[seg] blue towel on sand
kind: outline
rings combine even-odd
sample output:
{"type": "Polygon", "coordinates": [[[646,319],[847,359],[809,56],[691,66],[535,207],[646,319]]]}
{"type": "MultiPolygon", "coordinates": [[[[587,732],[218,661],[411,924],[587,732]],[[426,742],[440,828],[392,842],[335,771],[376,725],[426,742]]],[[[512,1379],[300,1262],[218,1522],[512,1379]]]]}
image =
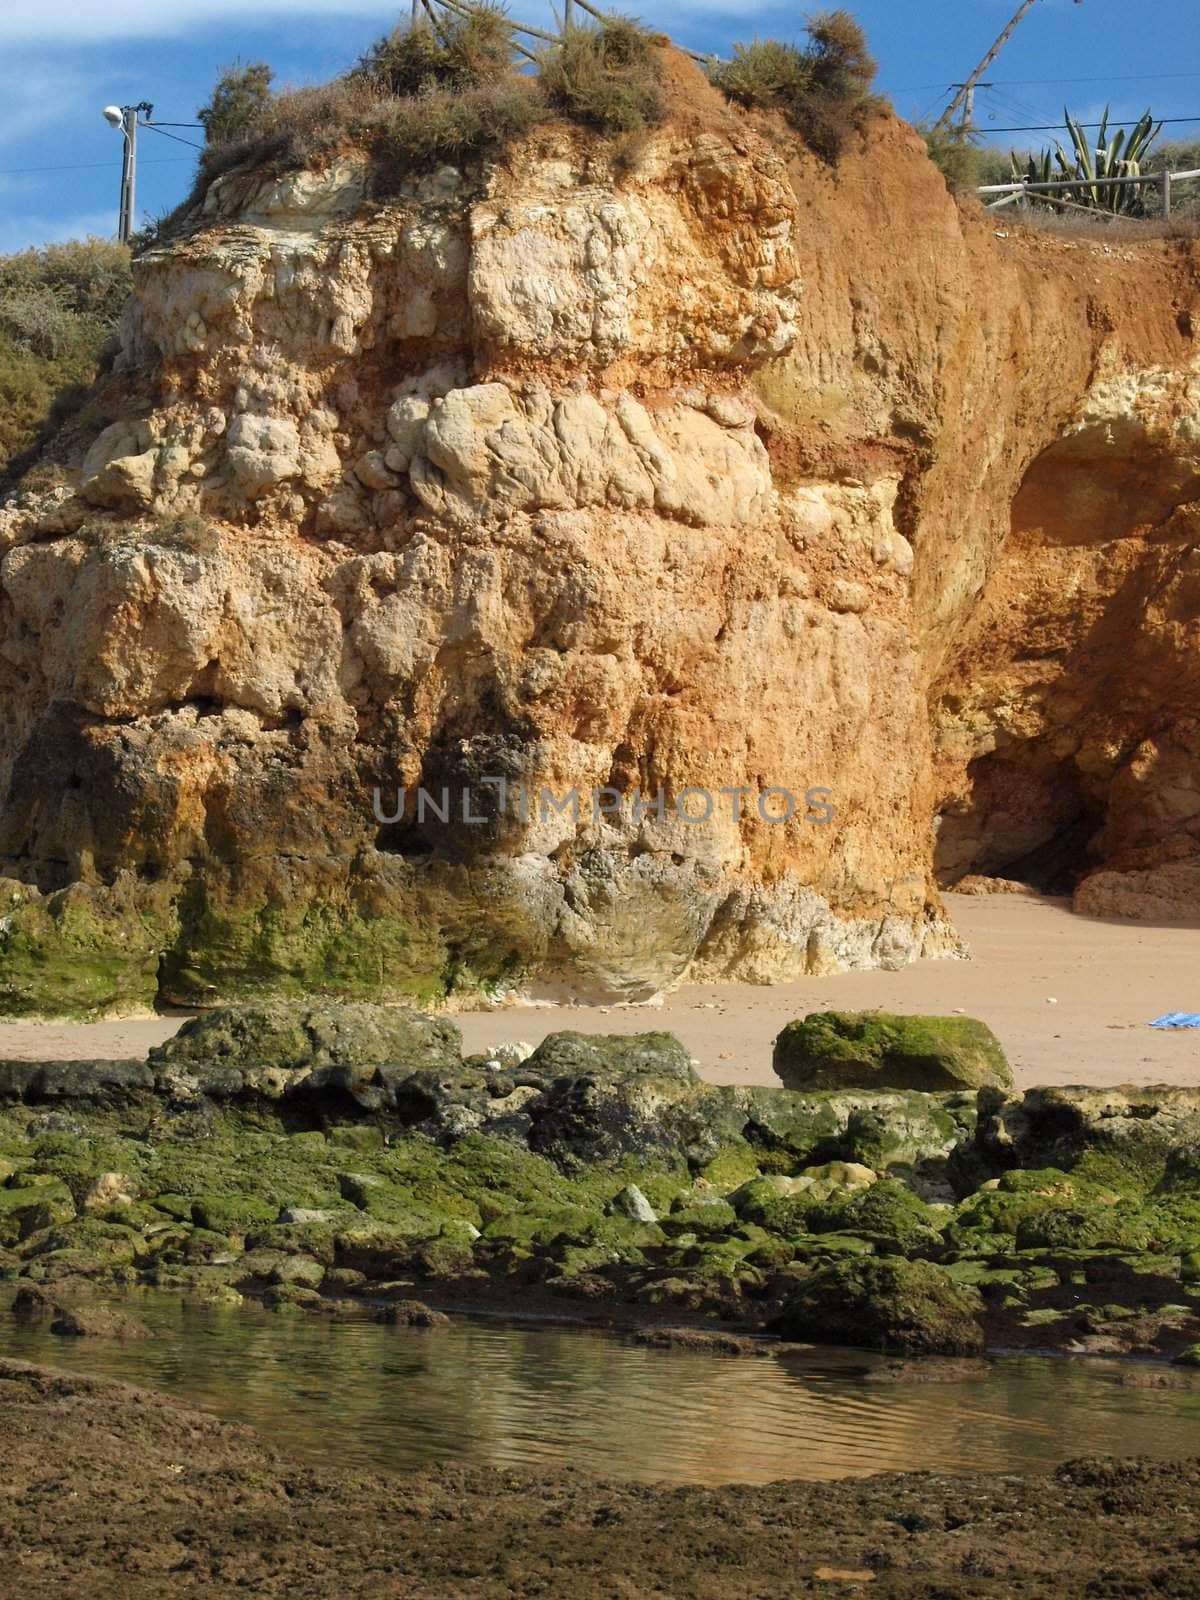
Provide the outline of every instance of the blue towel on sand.
{"type": "Polygon", "coordinates": [[[1152,1027],[1162,1029],[1187,1028],[1200,1029],[1200,1013],[1173,1012],[1164,1015],[1148,1024],[1152,1027]]]}

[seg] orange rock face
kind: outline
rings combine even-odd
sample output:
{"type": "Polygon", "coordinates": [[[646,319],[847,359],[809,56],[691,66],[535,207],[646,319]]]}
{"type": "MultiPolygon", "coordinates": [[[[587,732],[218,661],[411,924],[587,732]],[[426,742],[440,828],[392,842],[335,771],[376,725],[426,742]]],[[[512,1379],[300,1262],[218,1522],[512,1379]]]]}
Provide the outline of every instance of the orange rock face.
{"type": "Polygon", "coordinates": [[[60,440],[66,487],[3,509],[0,843],[13,907],[0,959],[0,1007],[75,1010],[299,987],[440,998],[515,991],[645,999],[686,973],[766,980],[955,951],[935,884],[971,872],[1051,885],[1096,871],[1090,895],[1175,905],[1200,848],[1196,521],[1200,412],[1190,319],[1196,295],[1195,247],[1045,238],[956,205],[910,129],[882,120],[834,172],[801,150],[779,123],[728,109],[692,68],[673,61],[676,111],[662,130],[619,148],[567,127],[544,127],[484,174],[444,170],[377,204],[362,160],[272,181],[236,172],[217,182],[186,235],[143,256],[120,358],[97,398],[113,419],[99,434],[60,440]]]}

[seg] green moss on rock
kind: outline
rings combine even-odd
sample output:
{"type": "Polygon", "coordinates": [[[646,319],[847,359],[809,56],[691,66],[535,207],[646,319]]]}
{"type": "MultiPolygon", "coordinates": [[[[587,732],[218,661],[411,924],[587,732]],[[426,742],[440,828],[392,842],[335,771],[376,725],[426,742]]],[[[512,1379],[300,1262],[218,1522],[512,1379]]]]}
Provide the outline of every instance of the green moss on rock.
{"type": "Polygon", "coordinates": [[[786,1088],[797,1090],[861,1088],[936,1091],[1012,1086],[1012,1074],[998,1041],[984,1023],[967,1017],[907,1016],[883,1013],[821,1012],[790,1023],[775,1040],[774,1069],[786,1088]]]}
{"type": "Polygon", "coordinates": [[[866,1257],[836,1262],[812,1276],[787,1305],[775,1324],[785,1338],[920,1354],[960,1354],[978,1351],[983,1345],[979,1296],[958,1284],[941,1268],[925,1261],[908,1261],[893,1257],[866,1257]]]}
{"type": "Polygon", "coordinates": [[[288,1071],[309,1068],[371,1066],[386,1063],[420,1069],[445,1070],[460,1066],[462,1043],[460,1030],[448,1019],[428,1016],[410,1009],[359,1003],[273,1001],[214,1010],[187,1021],[173,1038],[149,1051],[148,1060],[153,1067],[185,1067],[195,1062],[240,1065],[268,1064],[288,1071]]]}
{"type": "Polygon", "coordinates": [[[898,1180],[884,1179],[866,1188],[844,1191],[817,1204],[807,1213],[806,1223],[808,1230],[815,1233],[834,1231],[859,1235],[872,1241],[882,1251],[905,1253],[938,1244],[940,1239],[939,1223],[944,1219],[898,1180]]]}
{"type": "Polygon", "coordinates": [[[109,889],[78,884],[42,897],[27,886],[0,879],[0,897],[7,901],[0,938],[0,1015],[86,1018],[151,1008],[157,996],[158,966],[162,949],[172,936],[175,924],[171,894],[161,886],[143,885],[125,874],[109,889]]]}

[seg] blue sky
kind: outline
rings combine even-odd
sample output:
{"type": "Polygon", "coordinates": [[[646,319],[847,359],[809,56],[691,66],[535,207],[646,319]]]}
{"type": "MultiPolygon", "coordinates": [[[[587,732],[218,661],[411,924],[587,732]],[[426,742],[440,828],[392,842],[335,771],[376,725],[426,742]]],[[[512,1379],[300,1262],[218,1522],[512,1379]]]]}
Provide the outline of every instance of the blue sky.
{"type": "MultiPolygon", "coordinates": [[[[192,121],[220,66],[235,58],[268,60],[284,85],[321,81],[339,72],[395,20],[403,0],[381,5],[371,0],[5,0],[0,15],[0,56],[8,99],[0,109],[0,251],[115,229],[120,139],[100,118],[105,103],[150,100],[163,120],[192,121]]],[[[1063,105],[1092,118],[1109,99],[1117,116],[1135,118],[1149,103],[1158,115],[1198,119],[1166,130],[1167,136],[1200,138],[1200,25],[1195,0],[1081,0],[1040,0],[988,76],[997,86],[980,97],[976,118],[997,144],[1046,142],[1048,135],[992,133],[1011,125],[1057,121],[1063,105]]],[[[850,6],[866,27],[881,68],[880,83],[904,115],[918,117],[943,105],[945,85],[966,75],[1016,8],[1018,0],[859,0],[850,6]]],[[[697,50],[727,52],[732,41],[763,35],[798,37],[803,7],[708,0],[678,3],[627,0],[614,8],[635,12],[697,50]]],[[[138,210],[142,215],[163,213],[183,197],[195,160],[189,148],[146,133],[140,145],[138,210]]],[[[517,0],[512,12],[528,21],[546,20],[547,0],[517,0]]],[[[200,135],[176,128],[182,139],[200,135]]]]}

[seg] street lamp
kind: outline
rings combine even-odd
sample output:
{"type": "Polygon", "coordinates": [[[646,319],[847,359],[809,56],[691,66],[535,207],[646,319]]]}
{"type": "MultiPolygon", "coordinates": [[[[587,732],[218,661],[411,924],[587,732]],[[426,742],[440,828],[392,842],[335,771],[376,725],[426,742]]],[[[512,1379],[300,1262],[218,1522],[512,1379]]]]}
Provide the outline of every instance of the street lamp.
{"type": "Polygon", "coordinates": [[[152,116],[153,106],[145,101],[136,105],[122,106],[109,105],[103,109],[103,117],[110,127],[122,130],[124,143],[118,233],[119,242],[128,244],[133,231],[135,211],[136,155],[136,139],[140,113],[148,119],[152,116]]]}

